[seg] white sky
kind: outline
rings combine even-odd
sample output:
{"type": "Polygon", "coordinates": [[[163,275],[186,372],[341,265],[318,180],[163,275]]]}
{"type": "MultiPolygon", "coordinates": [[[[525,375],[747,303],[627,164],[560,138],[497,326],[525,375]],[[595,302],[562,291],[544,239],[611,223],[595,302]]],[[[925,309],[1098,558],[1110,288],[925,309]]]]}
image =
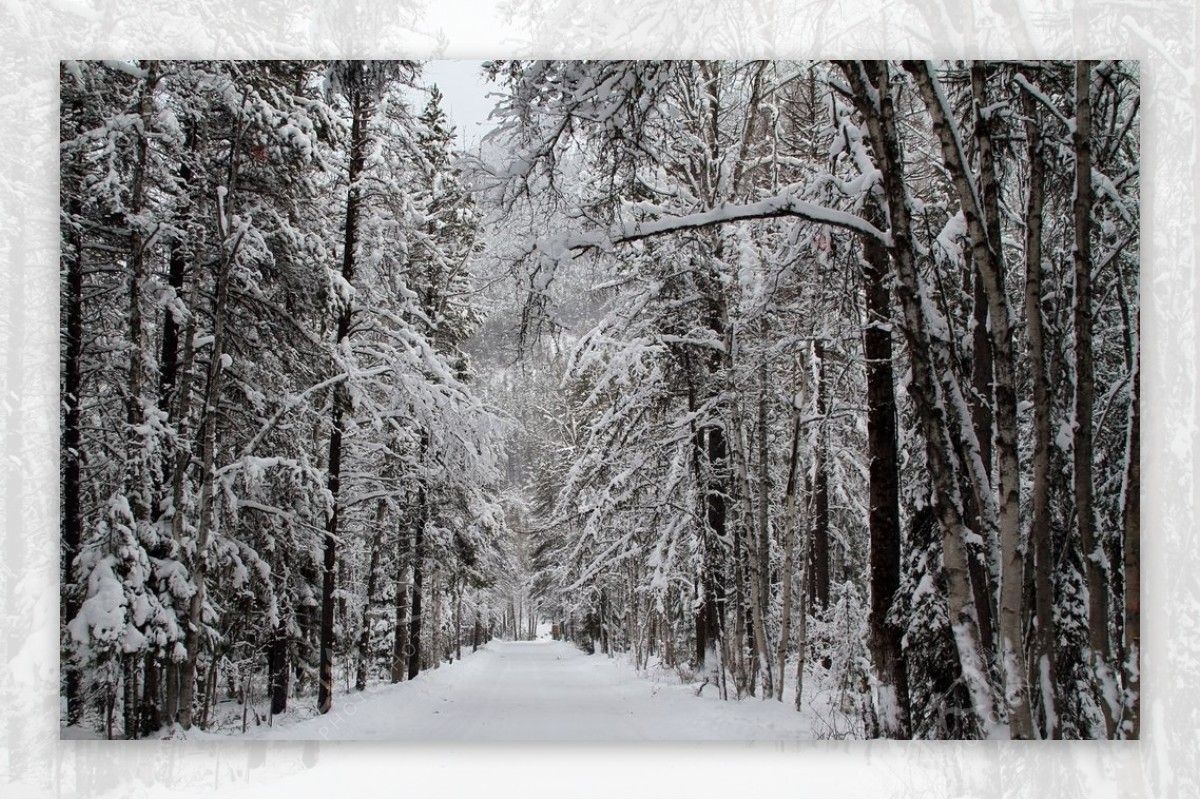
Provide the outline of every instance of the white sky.
{"type": "MultiPolygon", "coordinates": [[[[488,88],[479,74],[482,59],[511,55],[513,36],[511,22],[493,3],[476,0],[440,0],[425,7],[425,20],[441,38],[443,51],[448,58],[462,59],[468,57],[475,60],[444,60],[427,62],[424,73],[426,83],[436,83],[444,96],[447,114],[458,129],[459,145],[467,149],[474,149],[483,135],[491,129],[486,117],[495,103],[486,99],[488,88]]],[[[418,112],[425,102],[423,98],[413,100],[418,112]]]]}
{"type": "MultiPolygon", "coordinates": [[[[424,69],[424,81],[426,85],[436,84],[444,97],[443,104],[448,116],[457,129],[459,145],[472,151],[484,134],[494,126],[486,120],[496,100],[485,96],[496,88],[489,85],[480,73],[481,60],[440,60],[427,62],[424,69]]],[[[414,101],[415,111],[419,113],[425,102],[423,97],[414,101]]]]}

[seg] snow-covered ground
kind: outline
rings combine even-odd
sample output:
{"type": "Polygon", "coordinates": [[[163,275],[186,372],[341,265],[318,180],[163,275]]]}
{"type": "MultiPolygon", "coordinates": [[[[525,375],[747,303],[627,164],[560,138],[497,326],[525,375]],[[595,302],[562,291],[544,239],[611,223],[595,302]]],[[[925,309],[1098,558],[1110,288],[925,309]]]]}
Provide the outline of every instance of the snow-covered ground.
{"type": "Polygon", "coordinates": [[[626,660],[586,655],[570,644],[543,639],[530,642],[495,642],[457,662],[422,674],[414,681],[368,688],[366,692],[338,695],[330,714],[290,723],[285,716],[273,727],[251,725],[246,738],[301,740],[504,740],[580,741],[585,740],[769,740],[814,738],[808,715],[798,714],[789,703],[755,699],[721,702],[711,686],[699,696],[672,673],[662,673],[653,678],[637,673],[626,660]]]}

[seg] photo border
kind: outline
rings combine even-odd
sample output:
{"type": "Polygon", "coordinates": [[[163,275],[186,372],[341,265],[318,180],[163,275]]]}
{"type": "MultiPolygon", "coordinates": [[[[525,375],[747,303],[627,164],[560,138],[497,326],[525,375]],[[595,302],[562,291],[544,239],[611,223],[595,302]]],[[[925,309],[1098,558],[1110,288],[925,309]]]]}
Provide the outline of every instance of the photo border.
{"type": "Polygon", "coordinates": [[[1195,117],[1200,98],[1195,59],[1197,12],[1188,0],[1084,2],[1048,10],[1017,2],[742,0],[645,0],[639,4],[564,0],[514,0],[490,5],[459,0],[422,8],[421,1],[298,2],[51,0],[43,4],[17,0],[0,9],[4,101],[0,106],[0,151],[6,154],[0,178],[0,402],[4,532],[0,560],[0,722],[0,782],[5,794],[249,796],[674,796],[1193,795],[1200,793],[1196,732],[1200,727],[1200,574],[1195,543],[1197,206],[1200,163],[1195,117]],[[1143,397],[1143,739],[1138,742],[831,742],[692,744],[443,744],[303,742],[59,742],[58,666],[58,371],[57,78],[60,58],[131,57],[669,57],[673,56],[807,58],[838,56],[1036,58],[1123,57],[1142,61],[1142,279],[1143,397]]]}

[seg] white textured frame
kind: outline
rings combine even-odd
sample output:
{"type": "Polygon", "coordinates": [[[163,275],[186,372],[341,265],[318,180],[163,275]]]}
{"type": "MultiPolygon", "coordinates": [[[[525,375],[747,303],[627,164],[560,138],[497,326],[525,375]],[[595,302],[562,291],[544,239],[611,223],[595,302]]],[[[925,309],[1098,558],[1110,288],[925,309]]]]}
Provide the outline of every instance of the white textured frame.
{"type": "Polygon", "coordinates": [[[1048,9],[1027,0],[519,0],[141,0],[7,0],[0,7],[0,516],[0,794],[250,796],[725,796],[1200,795],[1200,545],[1193,533],[1197,496],[1196,265],[1200,147],[1195,118],[1200,99],[1196,60],[1198,13],[1192,0],[1058,0],[1048,9]],[[1142,269],[1143,405],[1143,741],[1137,742],[1033,743],[812,742],[779,744],[436,745],[290,742],[60,742],[58,704],[58,380],[57,82],[59,59],[121,57],[517,57],[838,57],[1137,58],[1143,63],[1142,269]]]}

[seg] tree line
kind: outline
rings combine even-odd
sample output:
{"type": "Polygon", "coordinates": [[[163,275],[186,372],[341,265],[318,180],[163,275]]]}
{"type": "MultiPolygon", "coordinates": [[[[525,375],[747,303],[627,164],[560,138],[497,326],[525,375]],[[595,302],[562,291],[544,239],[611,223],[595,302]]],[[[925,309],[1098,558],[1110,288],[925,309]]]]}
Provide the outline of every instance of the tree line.
{"type": "Polygon", "coordinates": [[[1136,738],[1139,734],[1139,366],[1138,297],[1139,73],[1130,62],[732,62],[496,61],[487,66],[503,94],[497,112],[504,159],[479,165],[479,184],[512,224],[507,257],[524,289],[522,333],[566,343],[550,359],[566,375],[538,415],[530,487],[538,515],[537,586],[564,630],[585,646],[631,653],[640,666],[652,657],[725,696],[783,697],[789,682],[797,706],[837,715],[834,735],[942,738],[1136,738]],[[572,330],[560,304],[583,290],[600,305],[595,323],[572,330]]]}
{"type": "Polygon", "coordinates": [[[482,215],[453,163],[454,136],[435,88],[420,113],[409,108],[422,68],[415,62],[68,61],[61,64],[61,459],[62,687],[64,723],[129,738],[242,719],[264,698],[275,716],[300,697],[327,712],[336,688],[407,679],[519,624],[510,605],[509,506],[500,482],[506,417],[483,400],[465,344],[481,320],[473,266],[481,247],[482,215]]]}

